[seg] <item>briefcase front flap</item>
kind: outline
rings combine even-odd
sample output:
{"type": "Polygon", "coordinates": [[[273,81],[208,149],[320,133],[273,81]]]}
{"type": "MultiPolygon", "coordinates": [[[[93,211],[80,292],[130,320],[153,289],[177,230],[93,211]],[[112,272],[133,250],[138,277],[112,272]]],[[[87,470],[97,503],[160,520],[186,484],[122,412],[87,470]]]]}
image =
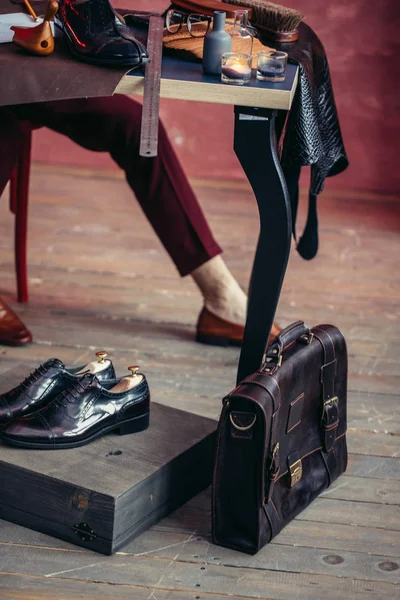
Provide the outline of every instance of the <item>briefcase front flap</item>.
{"type": "Polygon", "coordinates": [[[344,339],[338,329],[329,325],[322,325],[312,329],[305,336],[297,337],[299,329],[288,344],[282,345],[282,360],[265,361],[262,369],[279,389],[279,407],[273,416],[267,457],[275,454],[275,464],[267,468],[265,500],[268,502],[272,495],[274,484],[278,479],[285,478],[288,487],[293,487],[305,474],[302,465],[303,460],[315,452],[321,451],[326,454],[331,451],[335,441],[344,435],[346,431],[347,361],[347,353],[344,339]]]}

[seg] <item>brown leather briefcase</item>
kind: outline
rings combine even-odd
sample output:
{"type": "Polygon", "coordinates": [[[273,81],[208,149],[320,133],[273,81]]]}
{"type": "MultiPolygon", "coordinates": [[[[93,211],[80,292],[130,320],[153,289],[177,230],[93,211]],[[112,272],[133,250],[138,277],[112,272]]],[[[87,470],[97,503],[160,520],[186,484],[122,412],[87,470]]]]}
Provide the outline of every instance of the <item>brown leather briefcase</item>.
{"type": "Polygon", "coordinates": [[[310,330],[300,321],[284,329],[269,346],[261,368],[243,380],[223,401],[223,408],[218,426],[217,449],[212,492],[212,534],[214,543],[248,553],[254,554],[280,532],[286,524],[304,509],[344,471],[347,465],[346,428],[347,356],[345,340],[339,330],[331,325],[320,325],[310,330]]]}

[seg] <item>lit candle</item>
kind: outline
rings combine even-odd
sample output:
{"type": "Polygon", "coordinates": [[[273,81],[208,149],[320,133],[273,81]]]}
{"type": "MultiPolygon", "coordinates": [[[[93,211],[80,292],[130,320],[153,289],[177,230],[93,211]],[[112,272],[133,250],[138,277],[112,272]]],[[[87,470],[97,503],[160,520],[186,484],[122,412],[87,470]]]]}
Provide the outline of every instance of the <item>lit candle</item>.
{"type": "Polygon", "coordinates": [[[223,82],[228,83],[243,84],[248,82],[251,77],[251,56],[240,54],[231,53],[223,56],[221,71],[221,78],[223,82]]]}
{"type": "Polygon", "coordinates": [[[248,65],[235,62],[232,61],[231,63],[227,63],[222,69],[222,72],[228,77],[236,79],[244,79],[249,77],[251,73],[251,69],[248,65]]]}

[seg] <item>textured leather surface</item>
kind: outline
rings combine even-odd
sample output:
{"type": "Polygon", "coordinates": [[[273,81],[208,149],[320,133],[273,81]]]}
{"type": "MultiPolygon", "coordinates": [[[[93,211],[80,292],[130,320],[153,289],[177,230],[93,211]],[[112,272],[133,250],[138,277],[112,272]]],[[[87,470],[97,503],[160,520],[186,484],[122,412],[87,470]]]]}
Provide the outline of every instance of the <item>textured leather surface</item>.
{"type": "MultiPolygon", "coordinates": [[[[323,45],[312,29],[302,22],[299,28],[299,41],[288,44],[275,44],[276,48],[287,52],[291,61],[299,65],[299,83],[281,140],[282,153],[281,158],[283,169],[287,179],[295,178],[297,182],[301,171],[294,168],[311,165],[310,202],[308,222],[303,237],[299,242],[297,249],[304,258],[311,259],[318,251],[318,241],[316,207],[316,196],[322,192],[326,178],[340,173],[348,167],[348,161],[341,133],[327,58],[323,45]]],[[[293,213],[297,214],[298,195],[295,190],[290,191],[294,186],[289,184],[293,213]]],[[[295,236],[295,219],[293,219],[293,231],[295,236]]]]}
{"type": "Polygon", "coordinates": [[[116,384],[116,380],[101,384],[95,375],[87,374],[81,377],[77,378],[46,407],[28,418],[18,419],[10,423],[1,434],[1,438],[9,443],[22,443],[28,448],[27,444],[46,446],[69,445],[73,446],[106,430],[121,426],[125,423],[149,413],[150,394],[147,381],[144,375],[142,382],[131,390],[117,393],[108,390],[116,384]]]}
{"type": "Polygon", "coordinates": [[[146,49],[134,36],[131,30],[124,23],[112,8],[108,0],[88,0],[82,3],[77,3],[72,0],[60,0],[60,9],[55,17],[55,25],[65,34],[72,52],[82,59],[90,59],[101,64],[129,65],[133,66],[141,64],[143,59],[148,57],[146,49]]]}
{"type": "MultiPolygon", "coordinates": [[[[8,423],[14,419],[27,416],[41,409],[52,401],[61,391],[81,378],[74,375],[82,370],[85,367],[76,367],[72,369],[66,369],[63,363],[59,360],[55,358],[47,360],[44,364],[39,366],[34,372],[16,387],[4,394],[0,395],[0,427],[8,423]]],[[[112,362],[108,361],[109,365],[97,374],[100,381],[115,380],[115,372],[112,362]]]]}
{"type": "MultiPolygon", "coordinates": [[[[218,428],[217,453],[212,493],[213,539],[217,544],[253,554],[267,543],[291,520],[304,509],[345,470],[347,463],[346,436],[347,354],[345,341],[338,329],[330,325],[321,325],[313,329],[314,336],[310,344],[292,340],[292,332],[303,330],[298,325],[282,332],[282,338],[288,341],[284,344],[282,365],[278,368],[279,356],[245,379],[225,398],[218,428]],[[239,424],[241,428],[232,436],[232,430],[239,424]],[[324,371],[325,364],[331,365],[324,371]]],[[[268,351],[270,355],[276,346],[272,345],[268,351]]]]}

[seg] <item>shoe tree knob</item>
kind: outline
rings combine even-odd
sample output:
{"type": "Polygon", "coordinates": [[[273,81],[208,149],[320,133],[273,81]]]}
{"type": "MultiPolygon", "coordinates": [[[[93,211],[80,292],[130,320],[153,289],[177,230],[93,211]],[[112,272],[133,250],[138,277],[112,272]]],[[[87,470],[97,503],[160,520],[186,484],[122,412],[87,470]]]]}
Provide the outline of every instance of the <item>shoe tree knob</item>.
{"type": "Polygon", "coordinates": [[[39,55],[47,55],[52,53],[54,49],[54,39],[50,24],[54,17],[58,9],[58,3],[54,0],[50,0],[48,4],[43,22],[35,27],[24,27],[12,26],[11,29],[15,32],[12,41],[16,44],[32,54],[39,55]]]}
{"type": "Polygon", "coordinates": [[[128,367],[128,370],[131,371],[131,375],[127,376],[123,378],[112,388],[109,391],[116,393],[126,392],[140,384],[144,377],[140,373],[138,376],[139,366],[136,365],[128,367]]]}
{"type": "Polygon", "coordinates": [[[103,364],[104,364],[105,360],[108,355],[108,353],[104,351],[98,351],[97,353],[96,351],[96,356],[98,359],[98,363],[103,364]]]}
{"type": "Polygon", "coordinates": [[[131,371],[131,375],[128,377],[133,378],[137,378],[138,376],[137,374],[140,368],[139,366],[132,366],[128,367],[128,370],[131,371]]]}

